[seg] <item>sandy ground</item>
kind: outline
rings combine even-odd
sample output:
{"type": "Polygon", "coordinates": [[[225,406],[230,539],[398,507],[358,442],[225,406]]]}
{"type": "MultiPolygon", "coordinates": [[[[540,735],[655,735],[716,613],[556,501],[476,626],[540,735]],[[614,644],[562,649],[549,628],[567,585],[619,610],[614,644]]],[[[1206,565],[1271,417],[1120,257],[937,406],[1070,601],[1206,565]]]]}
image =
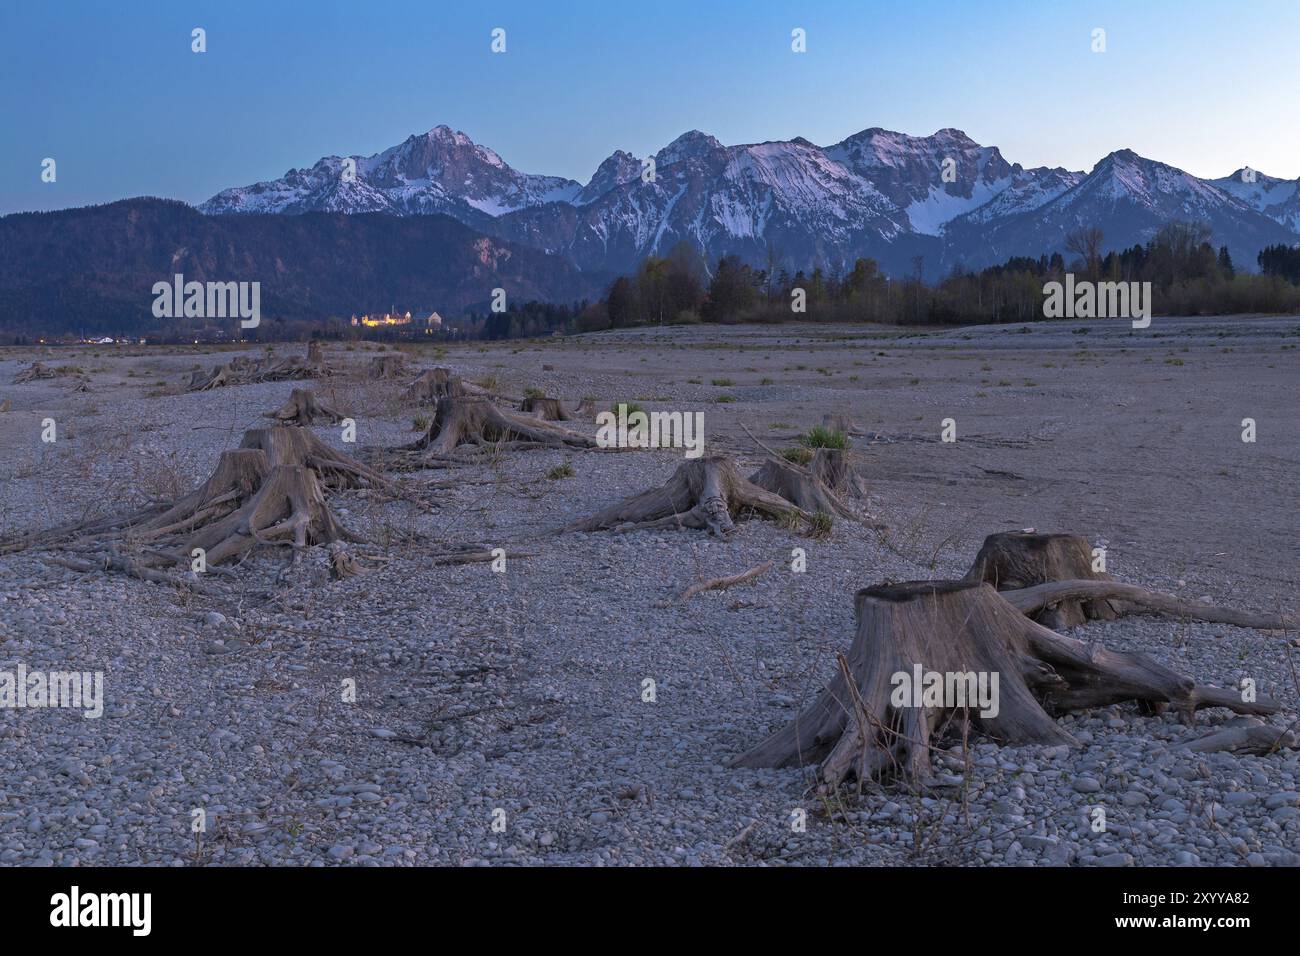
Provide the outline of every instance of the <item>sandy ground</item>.
{"type": "MultiPolygon", "coordinates": [[[[1147,331],[1099,321],[943,330],[804,326],[649,329],[550,340],[409,351],[414,367],[445,365],[516,395],[531,386],[565,398],[704,412],[708,448],[756,465],[763,457],[742,426],[779,449],[830,413],[850,417],[871,511],[889,526],[878,532],[840,521],[827,539],[808,539],[767,522],[749,522],[727,543],[692,533],[535,536],[666,479],[680,458],[668,450],[619,455],[519,452],[457,472],[455,488],[444,470],[407,476],[424,506],[343,492],[332,504],[388,561],[350,582],[278,581],[279,557],[250,561],[208,599],[133,580],[54,568],[33,552],[0,557],[0,664],[105,670],[107,719],[48,712],[0,712],[0,863],[298,863],[1285,863],[1300,860],[1300,772],[1293,753],[1190,762],[1172,748],[1192,731],[1121,707],[1066,721],[1086,746],[1070,753],[980,748],[974,810],[961,819],[942,801],[897,787],[875,788],[827,814],[800,771],[730,771],[725,762],[780,725],[821,685],[852,633],[852,592],[879,581],[961,576],[986,533],[1024,527],[1080,533],[1105,548],[1116,577],[1192,597],[1267,611],[1300,603],[1295,481],[1300,460],[1300,318],[1156,319],[1147,331]],[[688,583],[788,555],[794,546],[809,551],[808,575],[775,572],[734,591],[678,600],[688,583]],[[450,542],[513,543],[533,553],[497,576],[482,566],[432,567],[426,559],[450,542]],[[1087,829],[1086,812],[1103,800],[1127,821],[1099,839],[1087,829]],[[338,703],[338,682],[351,676],[364,689],[357,704],[338,703]],[[197,838],[188,825],[196,806],[210,810],[211,829],[197,838]],[[811,814],[807,831],[791,831],[787,817],[800,806],[811,814]],[[645,678],[657,681],[657,703],[640,699],[645,678]],[[939,441],[943,420],[955,422],[957,442],[939,441]],[[1242,442],[1244,418],[1254,419],[1257,441],[1242,442]],[[565,459],[575,475],[547,477],[565,459]]],[[[191,349],[89,348],[0,352],[0,537],[179,495],[299,382],[179,394],[190,368],[222,357],[191,349]],[[20,386],[8,383],[33,359],[84,370],[88,391],[70,390],[75,375],[20,386]],[[59,441],[40,442],[43,419],[55,419],[59,441]]],[[[1286,636],[1144,617],[1086,626],[1106,646],[1143,650],[1201,680],[1227,686],[1249,675],[1296,713],[1286,636]]],[[[360,370],[374,347],[330,345],[326,355],[341,373],[315,387],[358,420],[359,445],[409,442],[416,410],[397,401],[403,382],[368,382],[360,370]]],[[[319,427],[321,437],[340,447],[337,428],[319,427]]]]}

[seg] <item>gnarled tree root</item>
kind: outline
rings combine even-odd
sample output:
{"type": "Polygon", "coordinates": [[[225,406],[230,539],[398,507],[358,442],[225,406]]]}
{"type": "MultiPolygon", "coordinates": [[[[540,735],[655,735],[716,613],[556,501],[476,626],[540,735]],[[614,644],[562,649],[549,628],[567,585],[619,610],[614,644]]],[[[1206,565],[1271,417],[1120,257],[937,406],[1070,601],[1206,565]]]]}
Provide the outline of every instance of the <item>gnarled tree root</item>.
{"type": "Polygon", "coordinates": [[[449,396],[439,400],[432,423],[425,435],[412,444],[393,450],[399,454],[391,460],[400,465],[404,458],[411,458],[416,465],[422,457],[450,457],[462,445],[486,446],[502,443],[520,443],[525,445],[552,448],[592,448],[597,445],[593,438],[540,420],[500,409],[485,397],[449,396]]]}
{"type": "Polygon", "coordinates": [[[275,411],[264,413],[266,417],[272,418],[285,425],[310,426],[317,418],[323,418],[332,423],[339,423],[344,417],[342,413],[318,399],[313,389],[294,388],[285,404],[275,411]]]}
{"type": "Polygon", "coordinates": [[[224,451],[212,475],[198,487],[173,503],[154,505],[132,513],[60,526],[1,544],[0,553],[63,545],[77,547],[105,536],[125,536],[143,543],[170,535],[180,534],[233,512],[256,491],[270,469],[263,451],[241,449],[224,451]]]}
{"type": "Polygon", "coordinates": [[[1042,610],[1065,603],[1096,602],[1111,600],[1123,602],[1123,607],[1154,612],[1176,617],[1264,630],[1283,630],[1300,628],[1300,615],[1262,613],[1227,608],[1174,596],[1111,580],[1060,580],[1019,589],[1002,591],[1002,597],[1026,614],[1032,616],[1042,610]]]}
{"type": "Polygon", "coordinates": [[[187,561],[194,548],[204,549],[207,564],[216,565],[248,553],[261,544],[293,546],[295,561],[306,547],[343,541],[358,542],[364,540],[341,526],[326,503],[322,483],[313,469],[302,465],[277,465],[272,468],[266,479],[249,501],[237,511],[204,527],[185,541],[178,559],[187,561]]]}
{"type": "Polygon", "coordinates": [[[852,775],[862,782],[896,772],[916,782],[931,776],[930,742],[946,737],[962,739],[970,732],[984,734],[1002,743],[1076,743],[1053,719],[1052,715],[1129,701],[1173,706],[1189,723],[1198,707],[1224,706],[1240,713],[1267,714],[1279,709],[1270,701],[1245,702],[1231,692],[1201,687],[1141,654],[1111,651],[1058,634],[1029,620],[987,584],[967,581],[931,581],[878,586],[856,593],[857,632],[830,685],[794,721],[733,762],[738,767],[785,767],[820,763],[822,784],[834,787],[852,775]],[[963,675],[948,685],[957,692],[930,698],[922,692],[931,675],[963,675]],[[982,700],[976,689],[982,674],[987,693],[982,700]],[[914,693],[898,675],[920,685],[914,693]]]}
{"type": "Polygon", "coordinates": [[[810,519],[810,514],[785,498],[759,487],[740,475],[734,460],[724,456],[708,456],[685,461],[664,485],[641,493],[603,510],[591,518],[570,525],[563,530],[582,531],[614,530],[619,532],[668,528],[706,529],[717,535],[727,535],[734,529],[733,520],[748,512],[777,520],[810,519]]]}
{"type": "Polygon", "coordinates": [[[183,497],[161,513],[142,521],[132,520],[118,527],[134,539],[143,541],[187,533],[206,524],[222,519],[240,508],[264,482],[270,470],[266,455],[259,449],[237,449],[223,452],[213,473],[199,488],[183,497]]]}

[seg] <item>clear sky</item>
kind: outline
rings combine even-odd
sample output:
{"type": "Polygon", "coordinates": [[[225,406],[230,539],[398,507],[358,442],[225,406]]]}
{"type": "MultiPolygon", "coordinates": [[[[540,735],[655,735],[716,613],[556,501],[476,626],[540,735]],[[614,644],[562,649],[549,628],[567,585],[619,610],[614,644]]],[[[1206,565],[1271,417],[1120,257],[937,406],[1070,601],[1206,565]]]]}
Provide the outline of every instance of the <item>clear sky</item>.
{"type": "Polygon", "coordinates": [[[1125,147],[1205,177],[1223,176],[1244,165],[1287,179],[1300,176],[1300,5],[1299,0],[913,0],[909,2],[720,0],[531,0],[515,3],[438,0],[0,0],[0,212],[64,207],[154,194],[198,203],[223,188],[276,177],[328,154],[371,154],[443,122],[463,131],[522,171],[586,179],[614,148],[646,156],[693,127],[733,144],[802,136],[824,146],[873,125],[919,135],[954,126],[1020,164],[1089,169],[1109,151],[1125,147]],[[207,30],[207,53],[191,53],[192,28],[207,30]],[[791,29],[806,29],[807,53],[791,52],[791,29]],[[506,54],[492,54],[490,31],[506,29],[506,54]],[[43,158],[57,159],[57,183],[41,182],[43,158]],[[1106,53],[1091,52],[1093,29],[1106,30],[1106,53]]]}

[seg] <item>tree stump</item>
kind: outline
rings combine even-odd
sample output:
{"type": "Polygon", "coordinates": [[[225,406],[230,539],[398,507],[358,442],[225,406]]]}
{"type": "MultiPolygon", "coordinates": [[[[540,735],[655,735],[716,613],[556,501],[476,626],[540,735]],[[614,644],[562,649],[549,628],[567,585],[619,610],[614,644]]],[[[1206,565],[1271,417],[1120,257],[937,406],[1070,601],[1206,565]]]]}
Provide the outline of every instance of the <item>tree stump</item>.
{"type": "Polygon", "coordinates": [[[458,397],[469,393],[461,379],[446,368],[436,367],[423,371],[408,388],[404,396],[406,400],[420,404],[436,404],[443,397],[458,397]]]}
{"type": "Polygon", "coordinates": [[[247,449],[254,448],[263,451],[271,468],[292,465],[302,465],[318,472],[322,483],[328,488],[387,488],[392,483],[378,472],[354,458],[332,448],[308,429],[290,426],[274,426],[269,428],[250,429],[244,433],[240,447],[247,449]]]}
{"type": "Polygon", "coordinates": [[[222,452],[213,474],[201,485],[158,514],[145,513],[128,519],[116,527],[125,527],[131,536],[142,539],[149,539],[185,533],[210,522],[221,519],[239,509],[265,481],[270,469],[265,453],[259,449],[236,449],[222,452]]]}
{"type": "Polygon", "coordinates": [[[196,370],[191,373],[190,379],[184,388],[188,392],[203,391],[227,386],[236,383],[236,373],[230,364],[214,366],[210,373],[205,373],[201,370],[196,370]]]}
{"type": "Polygon", "coordinates": [[[13,380],[13,384],[20,384],[36,380],[50,379],[55,377],[60,373],[55,369],[51,368],[36,360],[27,368],[21,371],[13,380]]]}
{"type": "MultiPolygon", "coordinates": [[[[1013,531],[988,535],[964,580],[987,582],[1002,592],[1063,580],[1085,580],[1112,581],[1111,575],[1093,570],[1092,547],[1085,537],[1074,535],[1013,531]]],[[[1119,610],[1107,600],[1063,599],[1057,603],[1034,612],[1032,616],[1038,622],[1055,630],[1070,628],[1090,619],[1113,619],[1119,610]]]]}
{"type": "Polygon", "coordinates": [[[300,465],[280,465],[273,467],[255,494],[235,512],[206,526],[187,540],[180,553],[184,561],[194,548],[203,548],[209,565],[216,565],[247,553],[260,544],[293,546],[295,562],[306,547],[344,541],[363,540],[341,526],[326,503],[322,484],[314,469],[300,465]]]}
{"type": "Polygon", "coordinates": [[[1279,709],[1272,701],[1243,702],[1237,692],[1199,686],[1141,654],[1110,651],[1058,634],[1026,618],[987,584],[974,581],[926,581],[876,586],[856,594],[857,629],[847,657],[839,654],[839,671],[824,690],[795,720],[732,762],[739,767],[803,766],[820,762],[822,784],[833,788],[851,776],[860,782],[897,773],[921,783],[931,775],[931,744],[981,733],[1003,744],[1076,743],[1053,719],[1052,715],[1134,700],[1174,705],[1189,723],[1198,707],[1224,706],[1240,713],[1267,714],[1279,709]]]}
{"type": "Polygon", "coordinates": [[[855,517],[852,512],[826,485],[822,480],[809,469],[785,460],[770,459],[757,471],[749,477],[749,481],[756,486],[780,496],[805,511],[849,518],[855,517]]]}
{"type": "Polygon", "coordinates": [[[484,445],[502,443],[513,446],[558,448],[569,447],[587,448],[597,446],[594,438],[530,417],[526,417],[500,409],[487,398],[467,396],[448,396],[439,400],[433,420],[426,434],[416,442],[398,450],[405,452],[417,452],[435,455],[449,455],[463,444],[484,445]]]}
{"type": "Polygon", "coordinates": [[[221,518],[237,509],[261,484],[269,470],[265,454],[259,450],[229,450],[223,452],[212,475],[195,489],[171,504],[154,505],[128,514],[63,525],[10,540],[0,546],[0,553],[8,553],[36,547],[54,547],[75,539],[89,540],[106,535],[124,534],[133,540],[147,542],[169,535],[181,534],[207,522],[221,518]]]}
{"type": "Polygon", "coordinates": [[[316,377],[322,371],[317,367],[312,365],[303,358],[295,356],[275,363],[266,363],[257,368],[244,378],[243,383],[260,382],[267,382],[308,379],[316,377]]]}
{"type": "Polygon", "coordinates": [[[525,395],[520,406],[520,411],[545,421],[571,421],[572,417],[560,399],[531,395],[525,395]]]}
{"type": "MultiPolygon", "coordinates": [[[[214,473],[197,488],[168,505],[153,506],[131,514],[68,525],[3,544],[0,552],[55,546],[82,557],[48,559],[82,572],[114,570],[144,579],[202,590],[202,586],[163,574],[158,568],[186,567],[200,548],[208,566],[239,558],[263,544],[293,547],[296,564],[304,547],[365,540],[341,526],[325,501],[324,487],[386,486],[387,480],[344,455],[333,451],[305,427],[278,426],[245,432],[242,448],[223,452],[214,473]]],[[[330,563],[333,573],[354,572],[360,567],[338,548],[331,550],[330,563]]]]}
{"type": "Polygon", "coordinates": [[[734,528],[734,520],[748,512],[779,520],[808,520],[812,516],[790,501],[758,486],[741,476],[733,459],[723,456],[708,456],[686,461],[678,467],[667,483],[608,507],[589,519],[569,525],[565,530],[582,531],[612,530],[621,532],[667,528],[705,529],[716,535],[728,535],[734,528]]]}
{"type": "Polygon", "coordinates": [[[857,426],[849,416],[842,414],[828,413],[823,415],[822,427],[830,431],[850,435],[858,430],[857,426]]]}
{"type": "Polygon", "coordinates": [[[866,497],[867,490],[856,470],[852,453],[841,449],[816,448],[807,469],[827,488],[836,495],[842,497],[866,497]]]}
{"type": "Polygon", "coordinates": [[[407,360],[405,355],[398,353],[372,357],[368,367],[368,374],[371,379],[391,379],[405,376],[407,369],[407,360]]]}
{"type": "Polygon", "coordinates": [[[332,423],[338,423],[344,418],[342,414],[330,406],[319,401],[313,389],[305,389],[293,388],[288,401],[276,411],[264,413],[266,417],[273,418],[284,425],[309,426],[318,418],[323,418],[332,423]]]}
{"type": "Polygon", "coordinates": [[[200,370],[195,370],[185,388],[187,392],[210,390],[215,388],[260,382],[312,379],[329,374],[330,370],[321,359],[322,353],[319,343],[311,343],[306,358],[296,356],[274,363],[269,355],[263,359],[254,359],[244,355],[237,355],[225,364],[214,366],[211,372],[205,374],[200,370]]]}

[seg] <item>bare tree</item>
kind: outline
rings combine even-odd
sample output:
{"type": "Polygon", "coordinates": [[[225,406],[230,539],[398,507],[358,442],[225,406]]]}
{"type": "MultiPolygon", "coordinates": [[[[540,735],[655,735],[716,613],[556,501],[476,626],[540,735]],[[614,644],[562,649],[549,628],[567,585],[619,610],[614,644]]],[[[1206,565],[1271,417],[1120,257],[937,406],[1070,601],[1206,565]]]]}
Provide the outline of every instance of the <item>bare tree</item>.
{"type": "Polygon", "coordinates": [[[1095,279],[1100,271],[1101,250],[1104,234],[1100,229],[1094,226],[1081,227],[1067,234],[1065,246],[1067,251],[1075,253],[1082,257],[1085,261],[1089,277],[1095,279]]]}

